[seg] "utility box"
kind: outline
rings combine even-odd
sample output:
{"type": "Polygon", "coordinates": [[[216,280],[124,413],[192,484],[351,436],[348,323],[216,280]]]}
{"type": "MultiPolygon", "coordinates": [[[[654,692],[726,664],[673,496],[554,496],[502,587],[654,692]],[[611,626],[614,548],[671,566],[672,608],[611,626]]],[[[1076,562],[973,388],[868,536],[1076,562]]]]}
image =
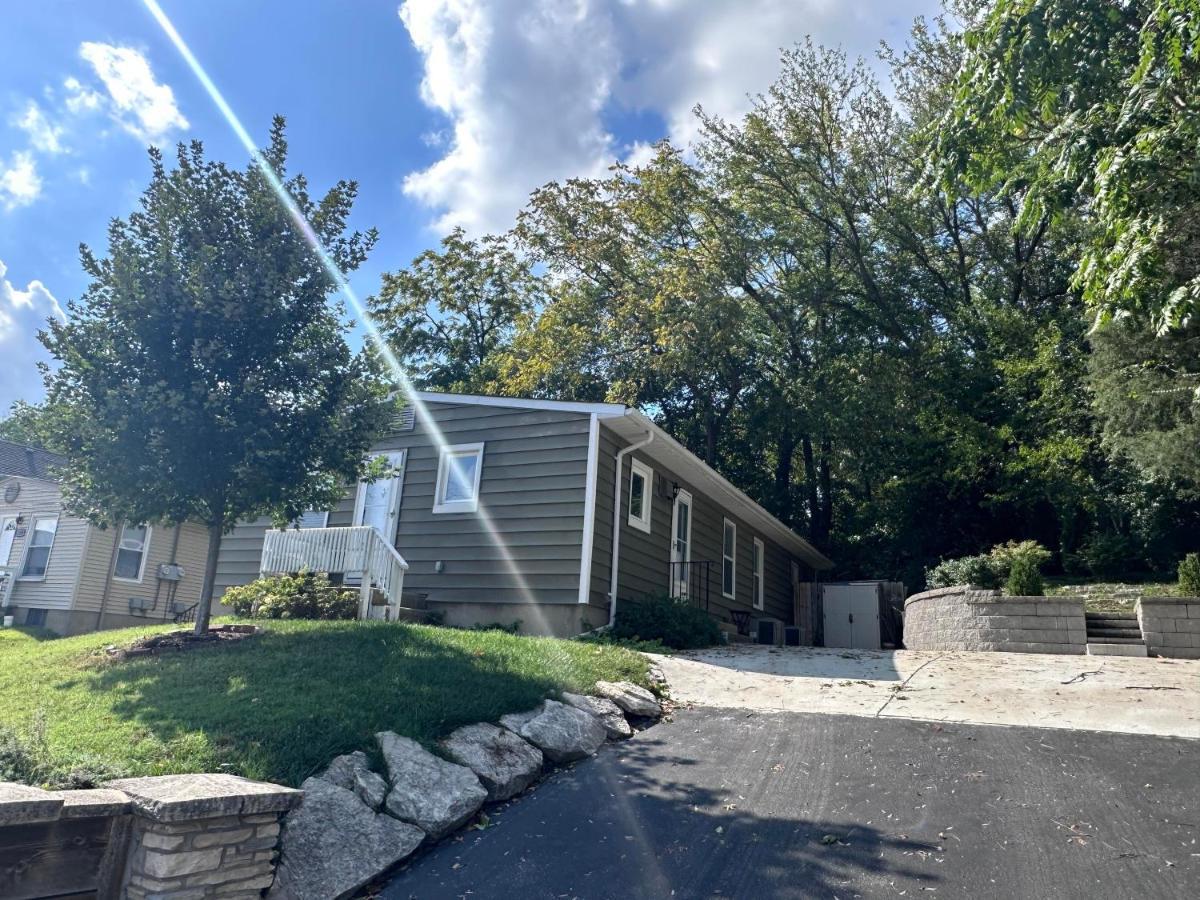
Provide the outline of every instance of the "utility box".
{"type": "Polygon", "coordinates": [[[180,565],[176,563],[163,563],[158,566],[157,573],[158,580],[169,581],[180,581],[184,576],[184,568],[180,565]]]}

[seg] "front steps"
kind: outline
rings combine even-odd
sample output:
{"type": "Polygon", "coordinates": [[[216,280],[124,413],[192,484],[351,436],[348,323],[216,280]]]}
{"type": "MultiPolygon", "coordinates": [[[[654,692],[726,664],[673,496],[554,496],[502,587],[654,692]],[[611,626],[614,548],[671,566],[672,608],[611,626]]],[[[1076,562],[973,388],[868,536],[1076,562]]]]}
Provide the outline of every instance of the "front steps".
{"type": "Polygon", "coordinates": [[[1106,656],[1129,656],[1144,657],[1148,655],[1136,614],[1121,612],[1087,612],[1086,617],[1087,641],[1087,655],[1106,656]]]}

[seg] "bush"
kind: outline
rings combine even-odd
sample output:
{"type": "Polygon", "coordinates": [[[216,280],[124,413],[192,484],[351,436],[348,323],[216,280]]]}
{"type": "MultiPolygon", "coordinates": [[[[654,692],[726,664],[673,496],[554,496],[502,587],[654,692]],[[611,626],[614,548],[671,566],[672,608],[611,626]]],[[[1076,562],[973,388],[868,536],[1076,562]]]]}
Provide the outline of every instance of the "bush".
{"type": "Polygon", "coordinates": [[[1038,566],[1029,556],[1018,556],[1013,563],[1005,585],[1005,593],[1010,596],[1044,596],[1044,584],[1038,566]]]}
{"type": "Polygon", "coordinates": [[[1181,561],[1178,568],[1178,576],[1180,593],[1185,596],[1200,596],[1200,553],[1189,553],[1181,561]]]}
{"type": "Polygon", "coordinates": [[[1003,578],[997,570],[995,563],[988,554],[945,560],[927,571],[926,576],[927,587],[931,589],[961,585],[969,585],[985,588],[999,588],[1003,578]]]}
{"type": "Polygon", "coordinates": [[[679,600],[661,596],[618,605],[616,618],[611,633],[614,638],[636,641],[659,641],[666,646],[675,649],[690,649],[710,646],[720,641],[720,630],[715,620],[704,611],[679,600]]]}
{"type": "Polygon", "coordinates": [[[1033,540],[1018,542],[1011,541],[995,546],[989,551],[988,555],[999,578],[1004,579],[1008,578],[1017,560],[1025,559],[1032,563],[1035,569],[1039,569],[1052,558],[1051,552],[1033,540]]]}
{"type": "Polygon", "coordinates": [[[1104,577],[1114,577],[1141,570],[1145,566],[1133,539],[1117,534],[1097,534],[1089,538],[1080,549],[1072,563],[1077,567],[1081,567],[1092,575],[1104,577]]]}
{"type": "Polygon", "coordinates": [[[230,588],[221,599],[223,603],[232,607],[237,615],[263,619],[295,619],[350,620],[358,616],[358,592],[332,584],[326,574],[302,572],[296,575],[283,575],[263,577],[247,585],[230,588]]]}
{"type": "Polygon", "coordinates": [[[39,715],[35,719],[29,732],[24,734],[0,723],[0,782],[8,781],[34,785],[39,785],[51,780],[52,766],[45,736],[46,731],[44,718],[39,715]]]}

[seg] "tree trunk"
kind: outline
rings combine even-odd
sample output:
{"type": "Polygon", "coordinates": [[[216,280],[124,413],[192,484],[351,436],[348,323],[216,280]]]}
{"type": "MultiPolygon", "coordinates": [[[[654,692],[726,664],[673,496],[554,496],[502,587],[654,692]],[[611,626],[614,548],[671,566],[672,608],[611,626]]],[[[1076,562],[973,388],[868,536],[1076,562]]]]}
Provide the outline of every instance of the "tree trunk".
{"type": "Polygon", "coordinates": [[[810,539],[816,542],[819,528],[820,510],[817,483],[817,475],[811,438],[807,434],[802,436],[802,447],[808,515],[808,530],[810,539]]]}
{"type": "Polygon", "coordinates": [[[796,436],[789,430],[785,430],[778,440],[777,447],[777,457],[774,474],[775,512],[786,524],[792,524],[795,518],[791,497],[791,486],[796,436]]]}
{"type": "Polygon", "coordinates": [[[828,543],[832,528],[833,504],[832,488],[830,466],[830,458],[832,454],[831,443],[828,438],[824,438],[821,443],[818,467],[820,482],[821,506],[821,531],[817,541],[818,549],[828,549],[828,543]]]}
{"type": "Polygon", "coordinates": [[[209,544],[200,599],[196,612],[194,631],[198,634],[202,634],[208,631],[210,622],[211,606],[218,560],[220,545],[224,530],[224,522],[217,524],[210,524],[208,528],[209,538],[209,544]]]}

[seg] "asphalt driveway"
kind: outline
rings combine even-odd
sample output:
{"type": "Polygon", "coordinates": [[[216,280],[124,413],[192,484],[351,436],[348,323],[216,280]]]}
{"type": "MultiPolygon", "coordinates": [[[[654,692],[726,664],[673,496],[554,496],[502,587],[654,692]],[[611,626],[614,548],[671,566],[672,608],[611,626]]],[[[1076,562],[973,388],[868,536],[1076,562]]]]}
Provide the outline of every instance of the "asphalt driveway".
{"type": "Polygon", "coordinates": [[[1200,742],[1179,738],[918,721],[909,719],[696,707],[552,777],[531,793],[492,813],[489,825],[418,856],[380,892],[385,898],[621,898],[786,898],[920,897],[963,898],[1200,898],[1200,742]]]}

